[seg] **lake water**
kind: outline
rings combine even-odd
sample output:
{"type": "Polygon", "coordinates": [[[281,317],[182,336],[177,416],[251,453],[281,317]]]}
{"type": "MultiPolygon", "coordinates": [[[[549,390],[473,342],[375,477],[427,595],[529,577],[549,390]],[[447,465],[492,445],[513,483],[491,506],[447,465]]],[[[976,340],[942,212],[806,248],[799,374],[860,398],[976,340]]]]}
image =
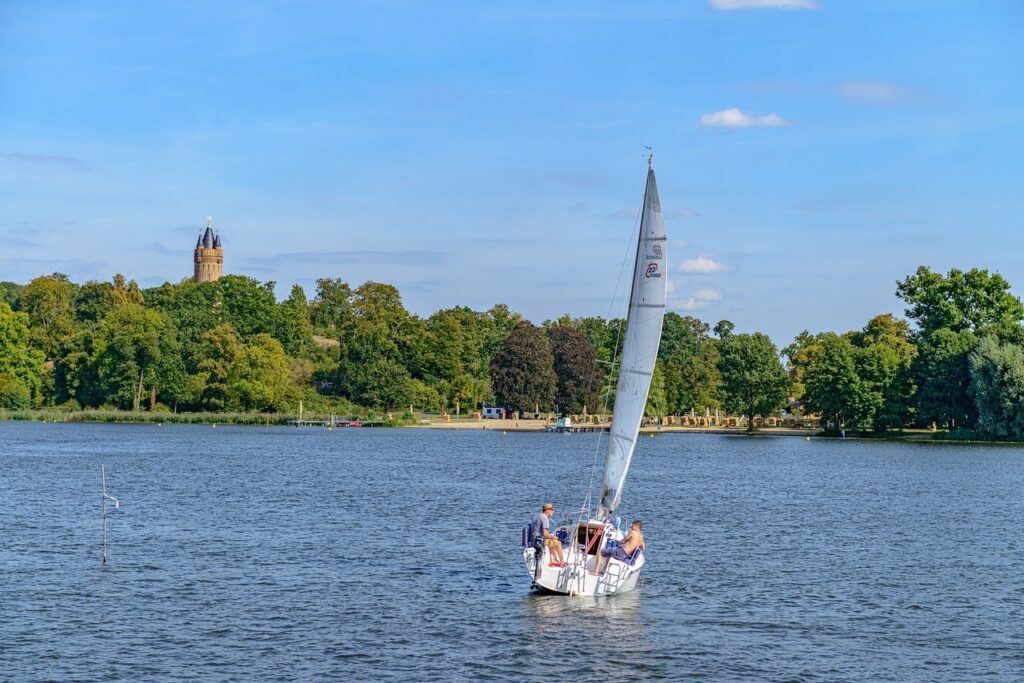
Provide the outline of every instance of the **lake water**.
{"type": "Polygon", "coordinates": [[[595,435],[504,434],[495,431],[361,430],[0,423],[0,680],[498,680],[699,679],[713,681],[1024,681],[1024,449],[701,435],[665,435],[641,440],[627,483],[621,515],[645,520],[648,560],[637,592],[599,599],[531,595],[520,552],[520,529],[543,501],[555,501],[557,518],[582,502],[595,454],[595,435]],[[109,519],[109,561],[100,564],[100,464],[106,464],[108,488],[123,504],[109,519]]]}

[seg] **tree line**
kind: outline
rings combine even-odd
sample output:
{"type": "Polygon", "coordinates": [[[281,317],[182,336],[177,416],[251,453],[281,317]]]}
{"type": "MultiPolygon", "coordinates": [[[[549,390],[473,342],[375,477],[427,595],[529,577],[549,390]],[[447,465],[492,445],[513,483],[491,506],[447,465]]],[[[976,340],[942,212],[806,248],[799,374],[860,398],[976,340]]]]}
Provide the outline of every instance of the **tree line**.
{"type": "MultiPolygon", "coordinates": [[[[119,275],[110,282],[75,283],[58,272],[23,284],[0,282],[0,408],[102,408],[195,411],[294,411],[301,399],[311,408],[347,412],[413,409],[465,414],[486,404],[521,412],[554,411],[573,414],[611,410],[624,320],[567,316],[536,326],[501,303],[482,313],[465,307],[445,308],[424,319],[407,311],[396,287],[371,281],[354,288],[341,279],[319,279],[312,300],[296,285],[282,302],[274,297],[275,284],[233,274],[205,284],[188,281],[145,289],[119,275]]],[[[729,320],[709,323],[673,312],[667,313],[646,412],[653,417],[721,409],[749,420],[786,410],[820,414],[828,430],[883,431],[932,425],[999,438],[1024,439],[1024,307],[1001,275],[978,269],[941,274],[924,267],[897,283],[896,294],[906,304],[905,319],[887,313],[872,318],[859,331],[803,333],[780,351],[764,333],[738,334],[729,320]]]]}

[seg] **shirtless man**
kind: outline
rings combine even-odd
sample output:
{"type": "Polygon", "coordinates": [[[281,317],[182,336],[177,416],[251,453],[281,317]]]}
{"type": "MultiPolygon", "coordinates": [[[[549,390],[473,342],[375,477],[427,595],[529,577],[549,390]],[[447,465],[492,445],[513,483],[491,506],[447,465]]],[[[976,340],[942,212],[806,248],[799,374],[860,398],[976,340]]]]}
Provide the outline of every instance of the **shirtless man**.
{"type": "MultiPolygon", "coordinates": [[[[644,538],[642,532],[642,523],[639,519],[633,521],[629,532],[625,538],[618,544],[612,547],[606,547],[600,553],[606,558],[613,558],[623,562],[627,562],[634,551],[638,549],[645,550],[644,538]]],[[[608,560],[604,559],[604,568],[598,573],[603,573],[607,568],[608,560]]]]}
{"type": "Polygon", "coordinates": [[[550,520],[554,513],[553,503],[545,503],[542,507],[542,511],[537,515],[531,523],[533,528],[533,532],[534,538],[544,538],[544,544],[549,550],[556,563],[561,567],[564,563],[564,557],[562,545],[557,537],[549,531],[550,520]]]}

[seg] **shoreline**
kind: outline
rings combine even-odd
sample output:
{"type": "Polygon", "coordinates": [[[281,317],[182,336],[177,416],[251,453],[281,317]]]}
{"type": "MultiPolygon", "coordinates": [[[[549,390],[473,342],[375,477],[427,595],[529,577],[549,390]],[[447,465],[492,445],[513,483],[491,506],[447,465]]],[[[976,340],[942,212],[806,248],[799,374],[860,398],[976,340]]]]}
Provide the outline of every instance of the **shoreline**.
{"type": "MultiPolygon", "coordinates": [[[[178,424],[268,427],[292,426],[295,415],[287,413],[163,413],[120,411],[60,411],[28,410],[20,411],[0,410],[0,422],[29,422],[95,424],[157,424],[178,424]]],[[[872,434],[852,433],[844,437],[831,435],[815,429],[785,427],[761,428],[751,433],[742,428],[710,427],[687,427],[675,425],[642,427],[639,434],[648,437],[665,434],[705,434],[746,437],[798,437],[844,441],[905,442],[923,444],[952,444],[1024,447],[1024,441],[1003,441],[995,440],[950,438],[947,432],[934,432],[923,430],[896,432],[877,435],[872,434]]],[[[522,420],[502,419],[475,420],[467,419],[441,423],[422,418],[414,424],[386,423],[372,428],[387,428],[459,431],[499,431],[503,433],[544,434],[550,423],[543,420],[522,420]]],[[[316,425],[313,429],[327,429],[316,425]]]]}

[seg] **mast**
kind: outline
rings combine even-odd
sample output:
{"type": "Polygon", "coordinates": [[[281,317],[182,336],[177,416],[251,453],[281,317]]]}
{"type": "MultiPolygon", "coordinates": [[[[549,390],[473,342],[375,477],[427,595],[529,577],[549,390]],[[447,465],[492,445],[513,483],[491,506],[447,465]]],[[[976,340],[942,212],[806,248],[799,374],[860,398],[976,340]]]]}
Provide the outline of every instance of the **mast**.
{"type": "Polygon", "coordinates": [[[648,169],[625,333],[611,427],[599,500],[598,519],[608,519],[620,503],[623,485],[633,453],[642,420],[659,347],[667,292],[667,240],[662,209],[653,168],[653,154],[648,157],[648,169]]]}

